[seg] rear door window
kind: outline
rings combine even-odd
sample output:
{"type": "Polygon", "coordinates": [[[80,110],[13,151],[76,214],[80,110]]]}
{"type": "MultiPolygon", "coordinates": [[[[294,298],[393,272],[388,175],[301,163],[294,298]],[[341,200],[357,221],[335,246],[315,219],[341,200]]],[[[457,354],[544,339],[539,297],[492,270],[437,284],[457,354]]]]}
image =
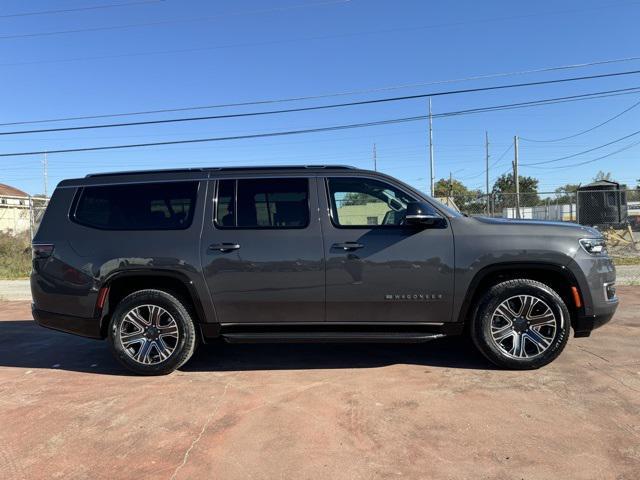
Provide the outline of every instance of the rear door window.
{"type": "Polygon", "coordinates": [[[199,182],[195,181],[173,182],[117,185],[84,187],[80,191],[72,217],[75,222],[90,227],[108,230],[176,230],[188,228],[192,223],[199,182]]]}
{"type": "Polygon", "coordinates": [[[258,179],[220,180],[218,186],[215,224],[220,228],[271,228],[276,229],[291,228],[305,228],[309,223],[309,183],[307,178],[266,178],[258,179]]]}

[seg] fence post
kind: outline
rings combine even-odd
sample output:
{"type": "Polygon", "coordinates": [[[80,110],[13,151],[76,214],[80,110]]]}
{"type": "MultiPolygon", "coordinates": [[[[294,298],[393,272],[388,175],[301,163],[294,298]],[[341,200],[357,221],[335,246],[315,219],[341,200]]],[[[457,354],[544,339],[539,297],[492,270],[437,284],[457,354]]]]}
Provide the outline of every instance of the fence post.
{"type": "Polygon", "coordinates": [[[28,197],[29,218],[29,229],[30,241],[34,240],[33,239],[33,207],[32,198],[30,194],[28,197]]]}

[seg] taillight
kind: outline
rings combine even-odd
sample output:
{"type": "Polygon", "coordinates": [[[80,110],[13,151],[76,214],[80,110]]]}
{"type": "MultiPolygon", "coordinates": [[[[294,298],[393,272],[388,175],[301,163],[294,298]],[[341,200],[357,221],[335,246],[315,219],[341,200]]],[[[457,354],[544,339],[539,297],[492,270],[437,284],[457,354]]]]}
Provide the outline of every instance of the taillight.
{"type": "Polygon", "coordinates": [[[40,259],[47,258],[51,256],[54,250],[54,244],[32,244],[32,255],[34,259],[40,259]]]}

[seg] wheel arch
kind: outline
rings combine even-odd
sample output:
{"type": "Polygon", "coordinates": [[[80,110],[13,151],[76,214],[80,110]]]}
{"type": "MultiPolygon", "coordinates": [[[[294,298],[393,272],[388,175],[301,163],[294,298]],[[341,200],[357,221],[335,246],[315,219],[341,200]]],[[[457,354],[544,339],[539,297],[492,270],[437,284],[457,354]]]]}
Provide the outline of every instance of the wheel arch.
{"type": "Polygon", "coordinates": [[[105,303],[100,314],[100,329],[102,337],[106,338],[108,325],[112,314],[120,300],[137,290],[148,289],[157,289],[167,291],[182,300],[191,311],[194,321],[198,324],[206,321],[206,314],[198,294],[192,281],[185,275],[179,272],[151,269],[137,270],[116,272],[105,279],[102,288],[108,289],[105,303]]]}
{"type": "Polygon", "coordinates": [[[590,291],[586,287],[586,279],[580,280],[567,266],[545,262],[510,262],[491,265],[479,270],[471,281],[458,315],[457,321],[467,328],[471,324],[470,320],[474,318],[478,305],[477,301],[488,288],[500,282],[517,278],[525,278],[538,281],[548,286],[557,292],[565,303],[570,313],[572,326],[579,314],[584,314],[585,306],[591,303],[590,291]],[[581,301],[581,307],[576,306],[573,296],[572,287],[576,287],[581,301]]]}

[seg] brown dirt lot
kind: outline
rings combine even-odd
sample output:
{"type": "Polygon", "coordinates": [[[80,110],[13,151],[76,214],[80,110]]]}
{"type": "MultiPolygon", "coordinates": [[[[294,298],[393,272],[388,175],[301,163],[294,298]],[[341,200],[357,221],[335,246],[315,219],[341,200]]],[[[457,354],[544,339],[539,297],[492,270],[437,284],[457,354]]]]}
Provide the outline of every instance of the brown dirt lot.
{"type": "Polygon", "coordinates": [[[205,345],[185,368],[167,377],[145,378],[130,376],[110,357],[106,344],[45,330],[32,322],[27,301],[0,303],[0,479],[66,478],[109,479],[141,478],[284,479],[438,478],[457,479],[640,479],[640,287],[620,287],[621,307],[613,321],[586,339],[571,339],[565,353],[551,365],[538,371],[518,372],[494,370],[461,338],[422,345],[205,345]]]}

